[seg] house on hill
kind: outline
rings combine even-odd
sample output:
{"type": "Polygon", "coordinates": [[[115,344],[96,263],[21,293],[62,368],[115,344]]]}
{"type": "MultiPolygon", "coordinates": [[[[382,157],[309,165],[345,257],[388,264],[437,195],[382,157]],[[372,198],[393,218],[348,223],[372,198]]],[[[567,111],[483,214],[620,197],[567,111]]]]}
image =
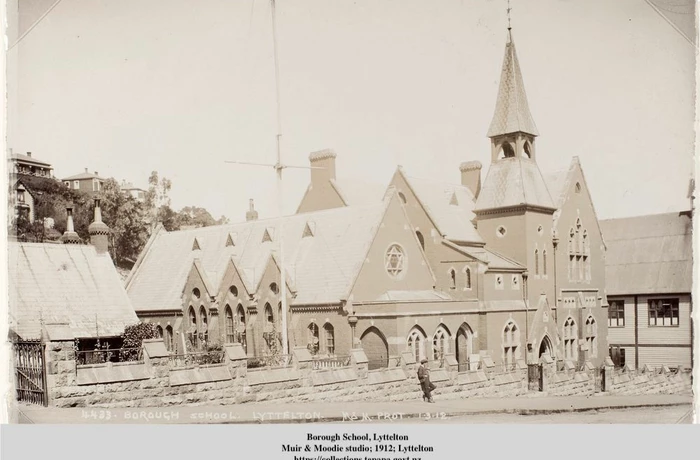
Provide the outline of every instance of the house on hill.
{"type": "Polygon", "coordinates": [[[682,212],[603,220],[601,224],[608,247],[606,262],[607,292],[609,301],[608,336],[611,356],[618,366],[628,365],[637,368],[645,366],[658,367],[662,365],[692,367],[693,352],[692,301],[693,267],[692,252],[692,218],[690,212],[682,212]]]}
{"type": "Polygon", "coordinates": [[[93,195],[97,194],[103,187],[105,179],[99,176],[97,170],[93,173],[88,172],[88,168],[85,168],[84,172],[68,177],[62,179],[65,186],[71,189],[81,191],[93,195]]]}
{"type": "Polygon", "coordinates": [[[26,154],[14,153],[10,152],[10,157],[11,167],[9,168],[10,174],[15,177],[19,175],[28,175],[40,177],[53,178],[53,168],[51,164],[33,157],[31,152],[26,152],[26,154]]]}

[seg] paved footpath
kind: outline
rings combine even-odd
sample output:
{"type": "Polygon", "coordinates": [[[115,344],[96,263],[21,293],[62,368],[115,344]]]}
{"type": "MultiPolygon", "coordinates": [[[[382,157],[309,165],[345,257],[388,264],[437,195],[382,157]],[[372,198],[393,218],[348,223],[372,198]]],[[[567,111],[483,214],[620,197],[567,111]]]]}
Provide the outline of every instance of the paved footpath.
{"type": "Polygon", "coordinates": [[[18,405],[10,423],[64,424],[69,423],[162,423],[169,424],[218,423],[301,423],[351,421],[371,423],[392,420],[397,422],[419,418],[425,420],[482,414],[510,413],[515,414],[541,414],[584,411],[600,409],[627,409],[631,408],[686,405],[690,409],[693,403],[692,395],[647,395],[635,396],[600,395],[573,397],[530,397],[465,399],[436,401],[433,405],[422,401],[330,403],[251,403],[235,405],[223,405],[177,406],[125,409],[85,408],[49,408],[33,405],[18,405]]]}

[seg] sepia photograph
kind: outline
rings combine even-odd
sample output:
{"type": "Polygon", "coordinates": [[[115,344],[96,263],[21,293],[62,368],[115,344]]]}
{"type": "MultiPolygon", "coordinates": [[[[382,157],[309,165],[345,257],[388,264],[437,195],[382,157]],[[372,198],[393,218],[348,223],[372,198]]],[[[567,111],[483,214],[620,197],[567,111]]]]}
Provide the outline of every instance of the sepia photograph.
{"type": "Polygon", "coordinates": [[[269,441],[284,459],[447,458],[428,437],[404,434],[399,427],[490,424],[694,424],[695,340],[693,336],[695,150],[697,30],[695,0],[92,0],[5,0],[5,146],[7,177],[5,354],[7,363],[3,402],[9,425],[226,425],[231,430],[259,424],[305,427],[304,434],[269,441]]]}

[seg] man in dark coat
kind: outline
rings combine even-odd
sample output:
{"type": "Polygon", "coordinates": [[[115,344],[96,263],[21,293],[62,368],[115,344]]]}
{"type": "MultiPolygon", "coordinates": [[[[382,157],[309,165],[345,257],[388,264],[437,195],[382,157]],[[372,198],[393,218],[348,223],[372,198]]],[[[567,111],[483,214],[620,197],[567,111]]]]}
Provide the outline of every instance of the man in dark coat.
{"type": "Polygon", "coordinates": [[[430,392],[436,388],[430,381],[429,369],[427,365],[428,359],[422,359],[419,367],[417,371],[418,378],[423,392],[423,400],[432,403],[434,402],[430,392]]]}

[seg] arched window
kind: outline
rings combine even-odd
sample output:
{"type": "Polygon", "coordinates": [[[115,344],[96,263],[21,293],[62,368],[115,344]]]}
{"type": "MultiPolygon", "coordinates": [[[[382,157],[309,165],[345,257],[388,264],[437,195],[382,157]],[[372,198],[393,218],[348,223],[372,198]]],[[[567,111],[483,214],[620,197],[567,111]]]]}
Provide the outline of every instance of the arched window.
{"type": "Polygon", "coordinates": [[[511,144],[507,142],[504,142],[501,146],[499,155],[499,159],[515,157],[515,153],[513,148],[511,144]]]}
{"type": "Polygon", "coordinates": [[[588,255],[589,254],[590,246],[590,242],[589,242],[587,230],[584,229],[583,234],[583,251],[584,255],[588,255]]]}
{"type": "Polygon", "coordinates": [[[269,288],[272,293],[276,295],[279,293],[279,288],[277,284],[277,283],[274,282],[270,284],[269,288]]]}
{"type": "Polygon", "coordinates": [[[575,232],[573,228],[571,228],[569,233],[568,246],[568,251],[570,255],[574,253],[574,242],[575,232]]]}
{"type": "Polygon", "coordinates": [[[236,341],[242,344],[243,348],[247,353],[246,329],[245,312],[242,305],[238,304],[236,317],[237,321],[236,332],[236,341]]]}
{"type": "Polygon", "coordinates": [[[520,357],[520,332],[518,326],[513,320],[509,320],[506,324],[503,331],[503,361],[506,370],[513,370],[517,361],[520,357]]]}
{"type": "Polygon", "coordinates": [[[568,317],[564,324],[563,334],[564,344],[564,356],[566,360],[577,360],[578,356],[578,352],[576,344],[578,333],[577,334],[576,324],[573,318],[568,317]]]}
{"type": "Polygon", "coordinates": [[[194,309],[191,305],[188,311],[189,324],[188,333],[190,337],[192,347],[197,350],[198,344],[198,336],[197,319],[196,314],[194,309]]]}
{"type": "Polygon", "coordinates": [[[465,270],[465,286],[467,289],[471,289],[472,288],[471,279],[471,272],[470,268],[467,267],[465,270]]]}
{"type": "Polygon", "coordinates": [[[225,307],[225,343],[235,343],[235,329],[234,318],[233,313],[231,307],[227,304],[225,307]]]}
{"type": "Polygon", "coordinates": [[[593,316],[588,316],[585,325],[585,337],[588,350],[588,357],[593,358],[597,358],[597,349],[598,345],[597,338],[597,324],[593,316]]]}
{"type": "Polygon", "coordinates": [[[450,289],[456,289],[456,273],[454,269],[450,269],[449,273],[450,275],[450,289]]]}
{"type": "Polygon", "coordinates": [[[543,275],[546,276],[547,276],[547,253],[546,249],[544,249],[542,254],[543,268],[543,275]]]}
{"type": "Polygon", "coordinates": [[[448,331],[441,324],[436,331],[433,337],[432,345],[433,351],[433,359],[436,360],[442,359],[449,351],[449,346],[450,336],[448,331]]]}
{"type": "Polygon", "coordinates": [[[575,193],[577,193],[577,194],[581,192],[581,184],[577,182],[575,185],[575,193]]]}
{"type": "Polygon", "coordinates": [[[202,342],[202,347],[206,348],[208,341],[208,321],[207,312],[204,306],[201,306],[199,311],[200,321],[200,328],[199,335],[202,342]]]}
{"type": "Polygon", "coordinates": [[[418,362],[425,357],[425,336],[419,328],[414,327],[409,333],[407,340],[407,344],[408,350],[413,352],[417,363],[418,362]]]}
{"type": "Polygon", "coordinates": [[[535,275],[539,275],[539,250],[537,249],[536,248],[534,252],[535,262],[535,275]]]}
{"type": "Polygon", "coordinates": [[[173,330],[172,328],[169,324],[165,329],[165,335],[164,339],[166,348],[169,352],[174,350],[173,335],[173,330]]]}
{"type": "Polygon", "coordinates": [[[268,302],[267,304],[266,302],[264,310],[265,314],[266,325],[271,328],[274,324],[274,320],[273,311],[271,306],[268,302]]]}
{"type": "Polygon", "coordinates": [[[308,329],[307,348],[313,356],[319,352],[319,329],[317,325],[313,322],[309,324],[308,329]]]}
{"type": "Polygon", "coordinates": [[[422,249],[425,249],[425,243],[424,238],[421,232],[420,231],[416,231],[416,233],[417,239],[418,239],[422,249]]]}
{"type": "Polygon", "coordinates": [[[325,352],[330,355],[332,355],[335,353],[334,330],[333,325],[327,322],[324,326],[325,351],[325,352]]]}
{"type": "Polygon", "coordinates": [[[156,332],[159,338],[163,338],[163,328],[159,325],[157,325],[156,330],[156,332]]]}
{"type": "Polygon", "coordinates": [[[230,286],[229,290],[232,296],[237,297],[238,295],[238,289],[235,285],[231,285],[233,286],[230,286]]]}
{"type": "Polygon", "coordinates": [[[531,145],[529,141],[525,141],[523,148],[523,156],[528,158],[532,158],[532,149],[531,145]]]}

